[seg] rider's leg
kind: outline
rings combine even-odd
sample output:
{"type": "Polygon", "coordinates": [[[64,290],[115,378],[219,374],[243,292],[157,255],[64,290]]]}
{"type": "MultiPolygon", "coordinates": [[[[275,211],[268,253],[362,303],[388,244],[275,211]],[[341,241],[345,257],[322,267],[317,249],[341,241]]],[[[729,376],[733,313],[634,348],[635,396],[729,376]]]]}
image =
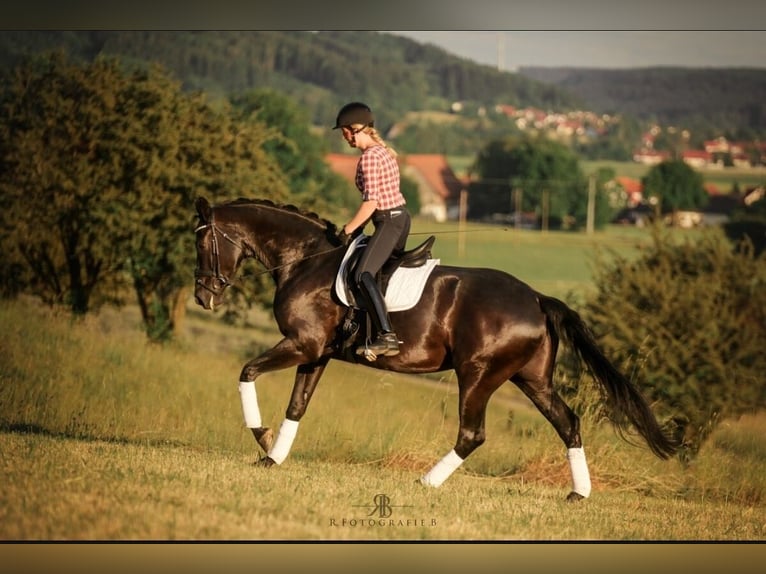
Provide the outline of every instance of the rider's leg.
{"type": "Polygon", "coordinates": [[[362,294],[376,330],[376,338],[369,344],[357,350],[358,354],[370,353],[377,355],[393,356],[399,353],[399,341],[391,325],[384,299],[374,278],[369,272],[363,272],[360,278],[359,287],[362,294]]]}

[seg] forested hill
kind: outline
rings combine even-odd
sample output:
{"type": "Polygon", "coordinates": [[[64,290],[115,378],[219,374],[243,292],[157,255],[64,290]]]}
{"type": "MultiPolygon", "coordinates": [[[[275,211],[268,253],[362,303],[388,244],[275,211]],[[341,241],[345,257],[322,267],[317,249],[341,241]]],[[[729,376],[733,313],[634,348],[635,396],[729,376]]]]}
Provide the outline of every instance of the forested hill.
{"type": "Polygon", "coordinates": [[[89,61],[98,55],[117,56],[127,63],[155,61],[167,69],[189,89],[202,89],[215,97],[270,86],[288,94],[304,106],[315,123],[326,125],[342,104],[353,98],[365,101],[376,109],[381,125],[390,126],[410,110],[446,110],[454,100],[488,107],[498,103],[563,112],[577,109],[621,114],[668,125],[677,125],[701,133],[762,137],[766,132],[766,69],[656,68],[606,70],[581,68],[523,68],[517,73],[504,72],[452,55],[440,48],[388,33],[361,31],[114,31],[0,31],[0,66],[8,67],[28,53],[63,48],[73,57],[89,61]]]}
{"type": "Polygon", "coordinates": [[[445,109],[453,101],[471,101],[486,105],[501,103],[550,109],[575,109],[584,103],[558,89],[518,75],[504,72],[452,55],[441,49],[387,33],[340,31],[314,33],[303,31],[73,31],[64,32],[48,31],[24,32],[6,31],[0,33],[0,65],[14,64],[25,53],[63,47],[73,56],[88,60],[100,54],[117,56],[126,61],[151,61],[160,63],[191,89],[201,89],[217,95],[270,86],[279,88],[306,105],[317,123],[326,123],[348,99],[361,99],[394,120],[408,110],[445,109]]]}
{"type": "Polygon", "coordinates": [[[523,76],[562,88],[586,101],[593,111],[612,113],[617,112],[647,120],[656,120],[665,125],[679,125],[690,128],[700,125],[715,125],[727,130],[745,132],[750,129],[755,135],[766,132],[766,69],[742,68],[729,68],[725,69],[657,67],[633,69],[550,68],[528,67],[518,70],[523,76]]]}

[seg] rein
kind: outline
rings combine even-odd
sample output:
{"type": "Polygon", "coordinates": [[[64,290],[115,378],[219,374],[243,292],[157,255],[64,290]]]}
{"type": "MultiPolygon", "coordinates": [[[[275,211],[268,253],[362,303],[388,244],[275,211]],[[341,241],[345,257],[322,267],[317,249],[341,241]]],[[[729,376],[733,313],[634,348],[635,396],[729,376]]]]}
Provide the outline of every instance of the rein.
{"type": "Polygon", "coordinates": [[[415,232],[409,233],[409,236],[433,235],[450,234],[458,234],[479,232],[490,231],[509,231],[509,227],[504,227],[500,228],[496,227],[483,227],[485,228],[447,230],[437,231],[433,231],[415,232]]]}
{"type": "MultiPolygon", "coordinates": [[[[249,277],[256,277],[303,261],[311,258],[329,253],[338,249],[346,247],[342,245],[308,255],[287,263],[278,266],[272,267],[256,273],[246,275],[249,277]]],[[[447,231],[421,232],[409,233],[410,236],[463,233],[486,231],[497,231],[497,228],[478,228],[480,229],[447,231]]],[[[502,228],[502,231],[508,231],[508,228],[502,228]]],[[[223,234],[228,239],[234,243],[230,238],[223,234]]]]}
{"type": "Polygon", "coordinates": [[[293,265],[309,259],[315,257],[319,256],[335,251],[345,247],[341,245],[308,255],[280,265],[265,269],[256,273],[252,274],[247,274],[248,277],[255,277],[293,265]]]}
{"type": "MultiPolygon", "coordinates": [[[[220,271],[220,255],[217,235],[219,234],[226,240],[244,252],[246,247],[236,241],[224,231],[217,226],[214,221],[197,226],[195,233],[208,228],[212,229],[212,249],[214,270],[206,272],[195,268],[196,283],[217,296],[228,286],[234,283],[220,271]],[[212,277],[216,279],[218,284],[211,287],[206,285],[201,281],[201,277],[212,277]]],[[[299,263],[303,261],[335,251],[345,246],[341,245],[302,257],[295,260],[248,275],[248,277],[256,277],[299,263]]],[[[481,228],[469,230],[456,230],[410,233],[411,236],[476,232],[481,231],[497,231],[497,228],[481,228]]],[[[508,231],[508,228],[502,228],[502,231],[508,231]]]]}
{"type": "MultiPolygon", "coordinates": [[[[236,241],[225,232],[216,226],[214,222],[210,222],[199,226],[195,229],[195,233],[208,228],[212,229],[212,249],[214,264],[214,270],[210,272],[206,272],[196,269],[195,272],[196,283],[212,293],[217,295],[221,293],[225,287],[233,285],[233,282],[220,272],[220,254],[218,245],[217,234],[219,234],[225,239],[243,251],[245,251],[245,247],[236,241]],[[209,287],[200,280],[203,277],[214,277],[220,284],[213,287],[209,287]]],[[[248,274],[248,277],[255,277],[281,269],[301,262],[311,258],[323,255],[344,247],[345,246],[341,245],[302,257],[292,261],[276,266],[265,269],[257,273],[252,274],[248,274]]]]}

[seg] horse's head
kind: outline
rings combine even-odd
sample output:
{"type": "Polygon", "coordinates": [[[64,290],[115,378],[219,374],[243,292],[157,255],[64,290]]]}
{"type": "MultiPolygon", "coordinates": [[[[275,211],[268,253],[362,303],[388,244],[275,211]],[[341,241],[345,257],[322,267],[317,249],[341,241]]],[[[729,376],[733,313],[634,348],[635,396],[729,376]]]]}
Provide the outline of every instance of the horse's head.
{"type": "Polygon", "coordinates": [[[197,259],[195,273],[195,301],[205,309],[212,310],[221,304],[225,288],[232,283],[230,279],[235,273],[243,254],[243,248],[240,243],[220,227],[220,222],[216,222],[214,210],[205,198],[199,197],[196,202],[196,206],[199,218],[199,225],[195,228],[197,259]]]}

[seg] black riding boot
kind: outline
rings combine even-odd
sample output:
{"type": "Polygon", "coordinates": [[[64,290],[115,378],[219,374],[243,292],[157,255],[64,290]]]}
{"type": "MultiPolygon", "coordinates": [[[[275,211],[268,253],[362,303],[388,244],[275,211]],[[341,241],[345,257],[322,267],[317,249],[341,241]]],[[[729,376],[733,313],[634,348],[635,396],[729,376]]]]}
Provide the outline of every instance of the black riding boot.
{"type": "Polygon", "coordinates": [[[399,354],[399,341],[392,329],[383,297],[375,280],[370,273],[366,272],[361,275],[359,287],[366,301],[367,308],[377,332],[375,340],[366,346],[357,348],[358,355],[392,356],[399,354]]]}

